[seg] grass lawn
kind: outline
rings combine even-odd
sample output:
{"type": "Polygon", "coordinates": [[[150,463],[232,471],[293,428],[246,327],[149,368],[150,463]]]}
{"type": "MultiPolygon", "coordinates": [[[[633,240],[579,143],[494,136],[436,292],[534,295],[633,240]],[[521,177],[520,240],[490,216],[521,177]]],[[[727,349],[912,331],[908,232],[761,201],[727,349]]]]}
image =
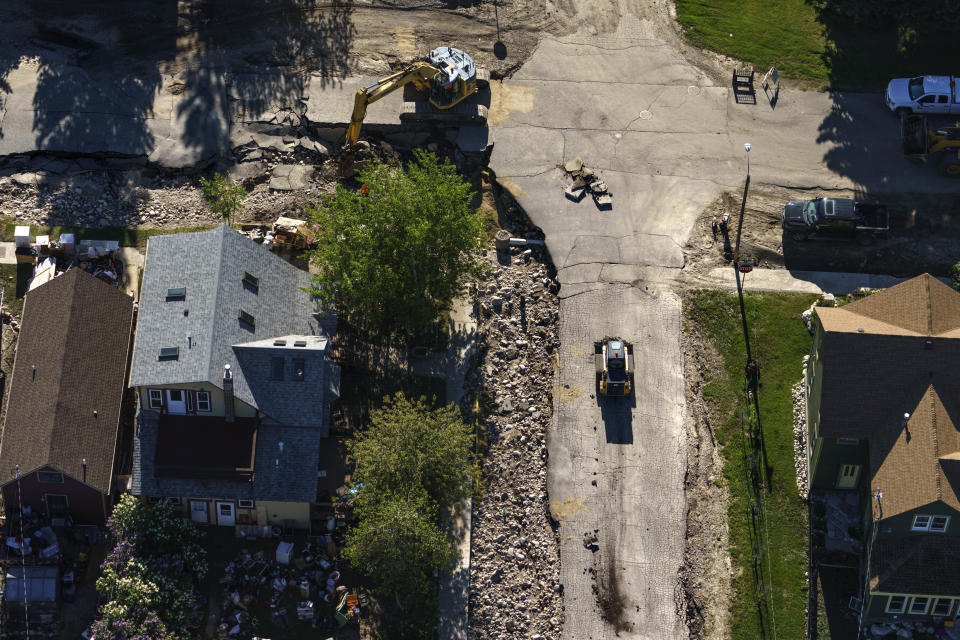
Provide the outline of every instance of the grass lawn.
{"type": "Polygon", "coordinates": [[[818,11],[810,0],[676,0],[677,16],[688,38],[694,45],[716,51],[750,63],[761,73],[775,65],[785,76],[815,87],[828,87],[847,90],[881,90],[891,77],[920,74],[957,73],[950,66],[960,50],[960,41],[934,17],[925,22],[919,17],[897,16],[901,23],[871,21],[859,27],[851,25],[848,20],[818,11]]]}
{"type": "Polygon", "coordinates": [[[802,357],[810,351],[811,337],[798,317],[817,296],[802,294],[748,294],[745,298],[753,353],[762,373],[758,397],[771,491],[761,490],[763,509],[752,516],[755,492],[750,478],[753,447],[740,424],[740,417],[753,410],[745,398],[745,353],[737,295],[719,291],[698,291],[685,300],[685,328],[694,330],[714,347],[723,364],[709,374],[703,390],[724,460],[724,479],[731,497],[728,513],[731,554],[734,565],[735,596],[730,606],[732,638],[747,640],[771,636],[775,624],[777,638],[804,638],[807,589],[804,574],[807,568],[807,508],[796,487],[793,459],[792,407],[791,386],[800,379],[802,357]],[[753,547],[763,549],[758,573],[754,571],[753,547]]]}

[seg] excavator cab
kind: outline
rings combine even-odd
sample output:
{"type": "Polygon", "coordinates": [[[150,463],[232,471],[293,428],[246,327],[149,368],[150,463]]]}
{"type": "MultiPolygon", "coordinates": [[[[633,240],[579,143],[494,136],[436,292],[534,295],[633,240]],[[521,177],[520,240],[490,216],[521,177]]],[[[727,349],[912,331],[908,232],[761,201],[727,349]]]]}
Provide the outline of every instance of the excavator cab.
{"type": "Polygon", "coordinates": [[[431,87],[429,101],[435,107],[442,110],[450,108],[475,93],[477,89],[477,68],[472,58],[463,51],[444,45],[433,50],[425,57],[425,61],[438,71],[431,79],[431,87]]]}

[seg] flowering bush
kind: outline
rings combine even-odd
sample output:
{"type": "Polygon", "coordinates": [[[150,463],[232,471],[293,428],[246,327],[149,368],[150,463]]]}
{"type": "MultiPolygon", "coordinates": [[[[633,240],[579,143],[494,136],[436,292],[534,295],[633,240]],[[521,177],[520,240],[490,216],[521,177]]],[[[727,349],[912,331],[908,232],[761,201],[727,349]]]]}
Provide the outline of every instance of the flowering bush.
{"type": "Polygon", "coordinates": [[[196,584],[206,576],[207,567],[205,551],[200,543],[201,532],[194,523],[177,514],[169,500],[151,505],[125,494],[114,509],[107,526],[113,546],[105,557],[97,583],[97,590],[110,600],[101,607],[91,634],[99,640],[181,640],[188,637],[186,626],[191,614],[196,584]]]}

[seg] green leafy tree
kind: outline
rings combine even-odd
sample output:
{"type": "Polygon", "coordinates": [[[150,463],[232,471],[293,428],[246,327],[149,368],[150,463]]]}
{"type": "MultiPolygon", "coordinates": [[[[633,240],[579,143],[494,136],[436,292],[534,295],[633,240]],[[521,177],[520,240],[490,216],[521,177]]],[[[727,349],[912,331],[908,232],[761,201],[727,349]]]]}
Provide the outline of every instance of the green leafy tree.
{"type": "Polygon", "coordinates": [[[246,190],[242,185],[233,183],[225,176],[217,172],[212,179],[201,178],[201,187],[213,212],[223,218],[230,225],[232,217],[243,210],[243,201],[247,194],[246,190]]]}
{"type": "Polygon", "coordinates": [[[479,264],[476,253],[484,223],[479,213],[470,206],[472,195],[470,187],[449,162],[441,162],[431,153],[416,151],[414,161],[405,167],[375,161],[366,165],[357,175],[362,188],[354,192],[338,184],[335,195],[324,199],[320,207],[307,210],[318,230],[317,247],[308,254],[320,271],[314,282],[316,294],[337,306],[351,322],[386,337],[408,330],[416,330],[429,326],[461,290],[466,276],[478,273],[479,264]]]}
{"type": "Polygon", "coordinates": [[[395,600],[404,613],[393,626],[402,637],[431,637],[438,621],[437,590],[433,577],[435,571],[450,571],[455,563],[457,552],[452,540],[440,527],[432,515],[437,509],[423,489],[413,489],[405,493],[389,492],[375,495],[371,493],[357,501],[354,513],[356,520],[349,533],[343,553],[352,566],[376,581],[377,591],[382,597],[395,600]]]}
{"type": "Polygon", "coordinates": [[[354,480],[359,490],[354,503],[355,524],[350,529],[344,552],[353,567],[375,579],[378,593],[396,601],[402,612],[396,619],[404,621],[394,629],[404,638],[428,635],[437,627],[437,590],[434,574],[451,570],[457,554],[453,541],[444,531],[442,525],[444,509],[470,494],[476,473],[471,461],[474,440],[470,428],[464,424],[456,407],[432,408],[423,398],[413,401],[398,393],[372,412],[368,426],[347,444],[355,465],[354,480]]]}
{"type": "Polygon", "coordinates": [[[179,515],[171,502],[164,500],[154,506],[125,493],[115,507],[107,525],[112,546],[101,566],[101,574],[97,581],[97,591],[109,599],[101,608],[93,628],[93,635],[100,640],[174,640],[188,637],[187,623],[192,613],[196,585],[207,573],[206,553],[200,543],[201,532],[195,524],[179,515]]]}
{"type": "Polygon", "coordinates": [[[454,405],[432,409],[423,398],[413,401],[399,392],[391,398],[386,398],[380,408],[371,412],[369,425],[347,444],[356,466],[353,478],[363,484],[362,493],[401,492],[422,488],[433,503],[442,507],[454,504],[470,494],[475,471],[471,463],[474,439],[471,429],[463,423],[459,411],[454,405]]]}

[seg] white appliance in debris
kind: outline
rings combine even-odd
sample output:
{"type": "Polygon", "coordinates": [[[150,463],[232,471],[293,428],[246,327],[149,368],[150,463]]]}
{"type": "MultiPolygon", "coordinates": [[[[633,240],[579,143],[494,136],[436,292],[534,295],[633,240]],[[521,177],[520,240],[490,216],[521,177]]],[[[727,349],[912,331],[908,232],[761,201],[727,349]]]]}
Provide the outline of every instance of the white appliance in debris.
{"type": "Polygon", "coordinates": [[[17,247],[30,247],[30,226],[25,225],[23,226],[16,226],[14,235],[15,245],[17,247]]]}
{"type": "Polygon", "coordinates": [[[293,543],[289,542],[279,542],[276,552],[276,562],[285,565],[289,565],[292,559],[293,551],[293,543]]]}

